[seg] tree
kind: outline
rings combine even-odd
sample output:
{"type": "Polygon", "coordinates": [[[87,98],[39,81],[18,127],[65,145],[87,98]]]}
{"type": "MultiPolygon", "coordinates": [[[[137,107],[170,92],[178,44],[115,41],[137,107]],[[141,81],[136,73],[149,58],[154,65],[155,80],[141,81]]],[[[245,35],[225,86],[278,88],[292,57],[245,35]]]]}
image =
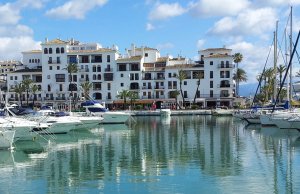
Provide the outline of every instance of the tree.
{"type": "Polygon", "coordinates": [[[28,107],[29,93],[29,92],[31,88],[31,84],[34,82],[32,80],[27,78],[28,79],[24,79],[22,82],[23,85],[25,90],[26,94],[27,107],[28,107]]]}
{"type": "Polygon", "coordinates": [[[133,103],[137,98],[138,100],[138,93],[134,91],[130,91],[129,90],[128,95],[130,102],[130,106],[133,107],[133,103]]]}
{"type": "Polygon", "coordinates": [[[22,95],[24,91],[25,93],[25,88],[23,84],[21,83],[20,83],[16,85],[14,89],[14,92],[19,95],[20,103],[21,107],[22,105],[22,95]]]}
{"type": "Polygon", "coordinates": [[[237,96],[238,95],[239,89],[239,87],[238,83],[241,82],[245,82],[247,81],[247,77],[246,73],[243,69],[239,68],[238,68],[236,72],[233,76],[233,79],[236,80],[237,87],[236,92],[237,96]]]}
{"type": "MultiPolygon", "coordinates": [[[[235,64],[236,62],[236,74],[238,74],[238,69],[239,69],[238,65],[243,59],[243,55],[240,53],[235,53],[233,57],[234,61],[235,64]]],[[[238,93],[239,91],[239,81],[241,81],[237,79],[236,82],[236,94],[238,97],[239,93],[238,93]]]]}
{"type": "Polygon", "coordinates": [[[119,93],[116,97],[124,100],[123,109],[124,110],[125,110],[127,97],[129,96],[129,92],[131,91],[128,90],[123,90],[120,92],[119,93]]]}
{"type": "Polygon", "coordinates": [[[197,81],[197,86],[194,98],[193,103],[194,105],[196,102],[196,100],[199,89],[200,83],[200,81],[203,77],[203,73],[199,72],[197,73],[196,73],[194,78],[195,78],[199,79],[197,81]]]}
{"type": "Polygon", "coordinates": [[[89,99],[89,92],[93,85],[93,84],[88,81],[87,81],[83,83],[82,82],[80,86],[81,86],[83,90],[84,96],[85,99],[89,99]]]}
{"type": "Polygon", "coordinates": [[[74,81],[73,78],[73,73],[77,73],[78,72],[78,68],[77,64],[73,63],[69,63],[71,64],[68,64],[66,68],[65,68],[67,71],[69,75],[69,91],[71,91],[71,93],[73,105],[74,107],[74,103],[75,97],[74,99],[73,91],[77,88],[76,85],[76,84],[71,83],[74,81]]]}
{"type": "Polygon", "coordinates": [[[170,91],[170,98],[175,98],[176,106],[179,106],[180,110],[181,108],[178,102],[178,95],[181,93],[177,90],[173,91],[170,91]]]}
{"type": "Polygon", "coordinates": [[[279,84],[281,84],[282,80],[283,73],[286,71],[286,66],[282,65],[280,65],[277,67],[277,71],[279,74],[279,84]]]}
{"type": "Polygon", "coordinates": [[[183,106],[185,107],[185,100],[182,89],[182,85],[183,79],[184,81],[187,77],[186,72],[181,69],[180,71],[179,69],[177,76],[176,74],[176,78],[180,81],[179,82],[180,91],[183,102],[183,106]]]}
{"type": "Polygon", "coordinates": [[[33,100],[32,105],[34,108],[34,103],[36,99],[36,92],[39,91],[39,87],[38,86],[34,84],[34,85],[31,86],[31,90],[33,94],[33,100]]]}

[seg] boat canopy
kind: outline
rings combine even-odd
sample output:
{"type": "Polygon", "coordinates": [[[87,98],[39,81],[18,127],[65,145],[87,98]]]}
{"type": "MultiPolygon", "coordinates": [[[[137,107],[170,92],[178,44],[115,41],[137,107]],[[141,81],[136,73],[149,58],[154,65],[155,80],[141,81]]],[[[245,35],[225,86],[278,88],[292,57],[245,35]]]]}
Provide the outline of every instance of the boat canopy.
{"type": "Polygon", "coordinates": [[[81,105],[81,106],[85,107],[83,106],[91,106],[96,104],[100,104],[100,102],[99,101],[91,100],[87,100],[89,101],[82,102],[81,105]]]}

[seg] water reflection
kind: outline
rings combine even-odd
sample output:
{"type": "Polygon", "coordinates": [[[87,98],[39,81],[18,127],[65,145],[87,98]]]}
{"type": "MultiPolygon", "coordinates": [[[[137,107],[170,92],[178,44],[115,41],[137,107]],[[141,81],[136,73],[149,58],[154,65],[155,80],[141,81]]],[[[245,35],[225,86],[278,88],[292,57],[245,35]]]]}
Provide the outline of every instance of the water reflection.
{"type": "Polygon", "coordinates": [[[41,191],[38,193],[82,193],[103,192],[114,193],[118,192],[137,193],[143,192],[150,193],[157,193],[157,188],[161,188],[159,193],[198,193],[199,189],[207,193],[215,192],[230,193],[256,193],[277,193],[298,191],[300,176],[295,173],[295,166],[299,165],[299,139],[295,138],[292,142],[289,138],[271,135],[258,126],[247,127],[241,122],[228,117],[200,116],[159,117],[140,117],[136,119],[137,122],[131,125],[101,125],[96,128],[73,131],[69,134],[56,136],[49,141],[41,139],[35,142],[19,142],[14,152],[1,152],[0,172],[10,170],[5,175],[9,179],[0,181],[0,193],[9,192],[11,188],[6,186],[26,180],[27,185],[16,186],[13,192],[30,191],[41,191]],[[248,192],[245,188],[251,188],[248,192]]]}

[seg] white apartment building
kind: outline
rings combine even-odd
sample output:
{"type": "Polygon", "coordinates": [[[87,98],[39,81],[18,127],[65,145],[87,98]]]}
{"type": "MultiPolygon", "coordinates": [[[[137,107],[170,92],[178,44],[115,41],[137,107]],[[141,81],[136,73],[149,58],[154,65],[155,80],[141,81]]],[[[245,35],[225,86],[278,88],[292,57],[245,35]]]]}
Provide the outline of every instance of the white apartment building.
{"type": "MultiPolygon", "coordinates": [[[[168,106],[175,103],[175,99],[170,93],[180,89],[180,84],[176,76],[180,70],[184,71],[187,77],[182,82],[182,89],[184,96],[185,103],[190,106],[194,101],[200,106],[205,108],[218,106],[220,105],[231,106],[234,98],[235,86],[234,82],[232,78],[234,69],[233,60],[231,49],[222,48],[206,49],[199,52],[199,61],[192,61],[182,57],[172,58],[168,56],[162,57],[157,49],[146,47],[136,47],[133,43],[123,56],[119,51],[118,47],[104,48],[100,45],[96,43],[83,44],[73,39],[66,41],[56,39],[49,41],[46,39],[41,45],[41,50],[36,50],[23,52],[23,69],[18,70],[8,73],[7,86],[9,90],[8,97],[10,102],[17,103],[21,102],[14,90],[14,88],[25,79],[30,79],[41,89],[34,94],[28,96],[30,102],[34,99],[36,105],[40,106],[45,105],[50,105],[58,109],[63,109],[70,104],[71,94],[70,86],[74,85],[73,94],[78,105],[84,100],[82,87],[80,87],[81,83],[86,82],[92,83],[92,87],[88,94],[94,99],[105,102],[109,108],[122,104],[124,102],[116,96],[123,90],[129,90],[137,93],[139,98],[135,100],[135,104],[148,104],[157,103],[158,107],[162,105],[168,106]],[[77,64],[78,72],[72,74],[72,79],[69,79],[69,75],[66,69],[69,63],[77,64]],[[197,74],[201,74],[200,84],[197,94],[196,92],[198,80],[197,74]]],[[[23,101],[27,101],[27,97],[24,92],[21,97],[23,101]]],[[[177,99],[182,106],[183,100],[179,94],[177,99]]]]}

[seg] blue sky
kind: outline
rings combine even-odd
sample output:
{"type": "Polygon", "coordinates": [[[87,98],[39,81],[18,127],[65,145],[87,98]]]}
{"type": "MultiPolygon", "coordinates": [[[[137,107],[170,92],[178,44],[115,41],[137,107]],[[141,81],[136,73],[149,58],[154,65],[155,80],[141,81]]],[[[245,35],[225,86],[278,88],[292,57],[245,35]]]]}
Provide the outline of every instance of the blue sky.
{"type": "Polygon", "coordinates": [[[225,47],[233,49],[233,53],[240,52],[245,57],[239,67],[246,69],[250,83],[256,82],[255,76],[262,71],[273,36],[276,21],[279,20],[279,34],[278,39],[282,40],[282,33],[286,24],[289,13],[289,7],[293,4],[294,14],[294,38],[300,26],[299,17],[299,10],[300,0],[173,0],[83,0],[1,0],[0,5],[0,60],[21,59],[21,52],[26,50],[39,49],[41,41],[44,41],[45,37],[49,39],[60,38],[64,40],[74,38],[82,42],[98,42],[104,47],[109,47],[114,44],[118,46],[122,54],[133,43],[137,46],[146,46],[160,49],[162,55],[168,54],[175,57],[179,55],[193,59],[197,59],[197,52],[202,49],[227,46],[225,47]]]}

